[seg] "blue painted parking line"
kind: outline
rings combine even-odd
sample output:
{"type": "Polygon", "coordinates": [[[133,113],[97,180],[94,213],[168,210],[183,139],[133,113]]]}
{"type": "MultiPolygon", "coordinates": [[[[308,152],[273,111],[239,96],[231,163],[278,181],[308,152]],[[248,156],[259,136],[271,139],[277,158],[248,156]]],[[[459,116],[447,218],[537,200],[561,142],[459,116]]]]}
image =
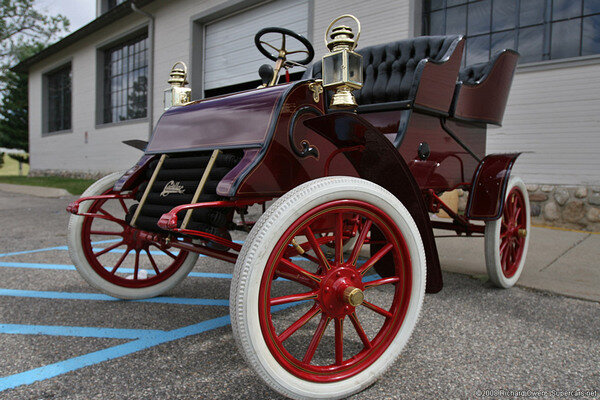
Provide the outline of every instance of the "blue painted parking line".
{"type": "Polygon", "coordinates": [[[147,335],[141,338],[119,345],[62,361],[20,373],[7,376],[0,378],[0,392],[9,389],[24,385],[28,385],[38,381],[47,379],[89,366],[131,354],[160,344],[165,343],[219,328],[230,324],[229,316],[223,316],[167,332],[147,335]]]}
{"type": "MultiPolygon", "coordinates": [[[[69,270],[74,271],[76,270],[75,266],[68,264],[56,264],[34,263],[6,262],[0,262],[0,267],[11,268],[45,269],[46,270],[69,270]]],[[[212,278],[221,279],[232,279],[232,274],[222,273],[191,272],[187,275],[190,277],[212,278]]],[[[134,269],[128,268],[120,268],[119,272],[134,274],[134,269]]],[[[153,275],[155,271],[147,270],[149,275],[153,275]]]]}
{"type": "MultiPolygon", "coordinates": [[[[51,247],[39,249],[23,251],[14,252],[8,253],[4,253],[0,254],[0,257],[4,257],[11,256],[27,254],[42,252],[57,250],[67,251],[69,247],[65,246],[54,246],[56,247],[51,247]]],[[[93,245],[99,244],[110,243],[115,242],[121,239],[110,239],[112,240],[107,240],[92,242],[93,245]]]]}
{"type": "Polygon", "coordinates": [[[149,335],[162,334],[166,331],[158,330],[132,329],[110,328],[86,327],[64,326],[40,325],[4,324],[0,324],[0,333],[5,334],[45,335],[54,336],[86,337],[120,339],[137,339],[149,335]]]}
{"type": "MultiPolygon", "coordinates": [[[[27,290],[5,289],[0,289],[0,296],[39,298],[62,300],[78,300],[101,301],[125,301],[107,295],[95,293],[62,292],[50,291],[39,291],[27,290]]],[[[228,300],[214,299],[210,299],[163,297],[152,298],[139,300],[128,300],[128,302],[138,302],[159,303],[170,304],[191,305],[214,306],[229,306],[228,300]]]]}

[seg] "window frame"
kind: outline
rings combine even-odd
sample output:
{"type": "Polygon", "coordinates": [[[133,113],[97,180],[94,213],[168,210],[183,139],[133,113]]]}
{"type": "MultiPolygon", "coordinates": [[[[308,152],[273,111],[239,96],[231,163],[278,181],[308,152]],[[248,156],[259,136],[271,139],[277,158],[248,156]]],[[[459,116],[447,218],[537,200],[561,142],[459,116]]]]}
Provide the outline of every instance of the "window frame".
{"type": "Polygon", "coordinates": [[[148,24],[145,24],[132,29],[115,38],[113,38],[97,46],[96,81],[96,128],[100,128],[135,123],[141,123],[149,121],[151,91],[153,90],[152,83],[150,76],[152,72],[151,59],[151,39],[148,24]],[[146,50],[147,54],[146,63],[147,73],[146,106],[146,114],[144,117],[128,119],[120,121],[105,122],[104,115],[105,110],[106,86],[106,58],[109,51],[118,47],[125,45],[144,36],[147,42],[146,50]]]}
{"type": "Polygon", "coordinates": [[[492,17],[494,12],[494,0],[490,0],[490,28],[488,32],[472,35],[468,33],[469,21],[469,5],[481,2],[472,0],[463,0],[458,4],[448,5],[446,0],[442,0],[442,7],[429,9],[430,2],[426,0],[421,0],[421,35],[430,35],[430,16],[432,12],[443,11],[444,24],[444,32],[446,32],[447,16],[447,10],[464,6],[467,14],[465,18],[466,22],[464,35],[467,40],[467,44],[461,66],[473,64],[467,61],[468,53],[468,39],[475,38],[483,38],[487,36],[488,61],[495,51],[493,45],[493,36],[499,34],[512,33],[513,48],[519,51],[519,33],[526,29],[541,27],[543,34],[542,38],[541,59],[522,62],[523,58],[518,66],[534,66],[567,62],[576,63],[580,60],[600,59],[600,52],[593,54],[584,54],[584,19],[596,16],[600,16],[600,12],[586,13],[585,0],[581,0],[580,10],[576,16],[562,18],[554,20],[554,0],[544,0],[545,8],[543,12],[542,22],[519,26],[522,0],[516,0],[513,27],[494,30],[492,17]],[[579,21],[578,55],[564,57],[552,58],[552,34],[554,25],[568,21],[579,21]]]}
{"type": "Polygon", "coordinates": [[[41,133],[42,137],[73,132],[73,73],[72,60],[70,59],[58,64],[43,72],[42,73],[42,128],[41,133]],[[70,90],[69,113],[70,114],[69,121],[69,127],[64,129],[54,130],[50,130],[50,95],[49,80],[52,75],[62,71],[68,67],[70,71],[70,90]]]}

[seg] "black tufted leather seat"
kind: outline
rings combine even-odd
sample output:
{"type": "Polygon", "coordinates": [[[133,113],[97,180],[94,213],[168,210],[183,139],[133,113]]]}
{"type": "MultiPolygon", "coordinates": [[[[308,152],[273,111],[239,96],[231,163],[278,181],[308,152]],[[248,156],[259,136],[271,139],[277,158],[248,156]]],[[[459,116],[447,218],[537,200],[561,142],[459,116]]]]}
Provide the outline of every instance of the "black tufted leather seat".
{"type": "Polygon", "coordinates": [[[459,71],[459,81],[466,84],[474,85],[488,75],[495,61],[495,58],[493,58],[488,62],[483,62],[470,65],[463,68],[459,71]]]}
{"type": "MultiPolygon", "coordinates": [[[[415,98],[424,59],[430,59],[434,61],[441,61],[450,56],[461,37],[457,36],[425,36],[362,48],[357,51],[363,56],[364,85],[362,89],[354,92],[359,105],[365,105],[408,100],[412,102],[415,98]]],[[[308,69],[302,78],[322,78],[321,61],[317,61],[308,69]]]]}

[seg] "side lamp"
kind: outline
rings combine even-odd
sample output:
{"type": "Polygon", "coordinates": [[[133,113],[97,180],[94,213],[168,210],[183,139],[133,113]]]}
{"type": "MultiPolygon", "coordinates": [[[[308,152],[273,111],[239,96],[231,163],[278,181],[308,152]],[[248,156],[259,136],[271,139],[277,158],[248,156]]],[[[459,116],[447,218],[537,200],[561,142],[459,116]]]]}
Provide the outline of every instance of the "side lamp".
{"type": "Polygon", "coordinates": [[[331,52],[322,58],[322,66],[323,88],[330,90],[335,91],[332,97],[330,109],[345,109],[354,108],[358,105],[351,91],[362,88],[363,84],[363,73],[362,56],[354,51],[361,33],[361,26],[359,20],[351,14],[345,14],[332,21],[325,33],[325,44],[331,52]],[[346,18],[352,19],[357,23],[358,29],[356,37],[350,27],[345,25],[339,25],[332,29],[333,25],[340,20],[346,18]],[[328,42],[328,35],[331,31],[330,40],[328,42]]]}

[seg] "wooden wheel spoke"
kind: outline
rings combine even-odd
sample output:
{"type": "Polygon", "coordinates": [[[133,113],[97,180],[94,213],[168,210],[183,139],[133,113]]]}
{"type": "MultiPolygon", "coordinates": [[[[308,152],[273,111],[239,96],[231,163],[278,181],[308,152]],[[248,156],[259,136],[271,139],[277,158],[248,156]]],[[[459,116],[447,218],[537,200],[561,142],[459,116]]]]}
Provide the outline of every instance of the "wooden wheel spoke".
{"type": "Polygon", "coordinates": [[[385,278],[384,278],[372,281],[364,284],[364,288],[367,289],[373,287],[389,284],[394,284],[399,282],[400,278],[396,276],[385,278]]]}
{"type": "Polygon", "coordinates": [[[316,351],[327,326],[331,319],[323,314],[306,352],[302,361],[304,363],[309,364],[313,358],[316,351]]]}
{"type": "Polygon", "coordinates": [[[161,273],[149,249],[145,249],[145,251],[153,268],[157,275],[158,275],[161,273]]]}
{"type": "Polygon", "coordinates": [[[335,321],[335,361],[336,365],[341,365],[343,361],[343,324],[344,318],[336,318],[335,321]]]}
{"type": "Polygon", "coordinates": [[[139,264],[139,256],[140,252],[137,250],[135,252],[135,261],[133,277],[134,280],[138,280],[139,264]]]}
{"type": "Polygon", "coordinates": [[[339,265],[343,263],[343,216],[342,212],[338,212],[336,215],[335,232],[335,263],[339,265]]]}
{"type": "Polygon", "coordinates": [[[363,275],[367,272],[382,258],[393,248],[392,244],[388,243],[382,248],[366,262],[365,263],[358,271],[363,275]]]}
{"type": "Polygon", "coordinates": [[[277,275],[283,278],[289,279],[309,287],[315,287],[320,281],[321,283],[321,278],[288,260],[284,258],[281,258],[277,270],[275,271],[277,275]]]}
{"type": "Polygon", "coordinates": [[[90,230],[90,234],[96,235],[111,236],[123,236],[124,232],[124,231],[119,232],[111,231],[106,231],[90,230]]]}
{"type": "Polygon", "coordinates": [[[357,333],[363,344],[363,345],[366,349],[370,349],[372,346],[360,322],[359,321],[357,316],[355,312],[349,315],[349,316],[352,323],[357,333]]]}
{"type": "Polygon", "coordinates": [[[304,231],[305,234],[312,249],[322,265],[328,270],[331,268],[330,264],[322,250],[311,228],[307,226],[304,231]]]}
{"type": "Polygon", "coordinates": [[[110,272],[110,273],[114,275],[123,262],[124,260],[131,250],[132,249],[128,247],[121,257],[119,259],[115,266],[114,266],[110,272]]]}
{"type": "Polygon", "coordinates": [[[177,257],[176,255],[172,253],[165,249],[161,248],[158,249],[160,250],[167,255],[173,259],[176,259],[177,257]]]}
{"type": "Polygon", "coordinates": [[[128,209],[125,203],[124,199],[120,198],[118,199],[120,204],[122,208],[126,215],[128,213],[128,209]]]}
{"type": "Polygon", "coordinates": [[[366,307],[379,314],[388,318],[392,317],[392,315],[390,312],[383,309],[365,300],[364,300],[362,304],[366,307]]]}
{"type": "Polygon", "coordinates": [[[278,336],[278,340],[282,342],[289,338],[290,336],[307,323],[315,316],[321,312],[319,305],[315,303],[312,308],[308,311],[301,317],[278,336]]]}
{"type": "Polygon", "coordinates": [[[349,260],[349,264],[355,265],[361,250],[365,242],[372,225],[372,221],[368,219],[363,226],[363,228],[360,233],[354,246],[351,254],[349,260]]]}
{"type": "Polygon", "coordinates": [[[124,244],[124,241],[120,241],[120,242],[105,248],[102,250],[94,254],[95,257],[98,257],[120,246],[124,244]]]}
{"type": "Polygon", "coordinates": [[[510,238],[504,238],[501,243],[500,248],[500,253],[503,254],[505,252],[506,248],[510,241],[510,238]]]}
{"type": "Polygon", "coordinates": [[[311,292],[295,294],[283,296],[278,297],[270,299],[270,305],[272,306],[296,302],[308,300],[317,298],[317,291],[311,291],[311,292]]]}

